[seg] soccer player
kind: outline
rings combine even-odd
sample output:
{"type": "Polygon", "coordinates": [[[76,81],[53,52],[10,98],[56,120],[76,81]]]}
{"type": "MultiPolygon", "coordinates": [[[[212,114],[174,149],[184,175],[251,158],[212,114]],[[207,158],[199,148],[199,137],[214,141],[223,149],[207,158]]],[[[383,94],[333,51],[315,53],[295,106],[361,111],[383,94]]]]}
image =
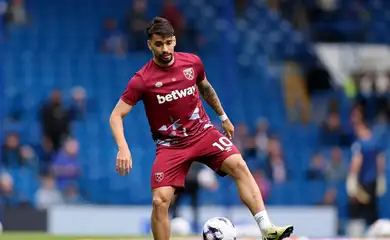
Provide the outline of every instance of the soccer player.
{"type": "Polygon", "coordinates": [[[169,206],[176,191],[184,188],[186,175],[193,161],[198,161],[208,166],[221,176],[230,175],[235,179],[241,199],[251,212],[258,224],[264,238],[279,240],[290,236],[293,231],[293,226],[277,227],[272,224],[268,216],[258,187],[240,153],[231,141],[234,134],[234,127],[225,112],[216,93],[206,77],[203,64],[199,57],[194,54],[174,52],[176,41],[173,28],[169,21],[163,18],[155,17],[147,27],[148,47],[154,58],[144,65],[131,79],[110,117],[110,124],[114,138],[118,146],[118,152],[116,162],[116,170],[122,175],[127,175],[132,167],[132,160],[130,151],[124,136],[123,125],[123,119],[138,101],[143,101],[153,139],[156,144],[156,157],[152,167],[151,184],[153,198],[152,203],[153,207],[151,219],[153,236],[155,240],[170,240],[170,225],[168,213],[169,206]],[[211,106],[222,121],[222,127],[226,136],[222,134],[211,124],[200,99],[199,94],[211,106]]]}
{"type": "Polygon", "coordinates": [[[373,224],[378,218],[378,213],[377,198],[386,192],[385,163],[385,158],[380,145],[381,143],[378,138],[376,138],[367,125],[363,122],[359,122],[354,125],[356,135],[358,139],[352,146],[352,159],[347,181],[347,192],[349,196],[349,211],[351,220],[351,224],[355,224],[357,219],[364,219],[366,224],[369,225],[373,224]]]}

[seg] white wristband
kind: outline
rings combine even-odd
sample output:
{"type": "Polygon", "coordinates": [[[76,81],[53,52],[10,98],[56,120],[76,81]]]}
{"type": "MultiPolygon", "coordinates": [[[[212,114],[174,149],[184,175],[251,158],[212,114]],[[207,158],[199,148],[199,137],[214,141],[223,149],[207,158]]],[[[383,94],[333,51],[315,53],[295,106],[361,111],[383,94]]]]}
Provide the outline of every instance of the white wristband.
{"type": "Polygon", "coordinates": [[[219,117],[221,121],[224,121],[228,119],[228,116],[225,114],[224,114],[220,116],[219,117]]]}

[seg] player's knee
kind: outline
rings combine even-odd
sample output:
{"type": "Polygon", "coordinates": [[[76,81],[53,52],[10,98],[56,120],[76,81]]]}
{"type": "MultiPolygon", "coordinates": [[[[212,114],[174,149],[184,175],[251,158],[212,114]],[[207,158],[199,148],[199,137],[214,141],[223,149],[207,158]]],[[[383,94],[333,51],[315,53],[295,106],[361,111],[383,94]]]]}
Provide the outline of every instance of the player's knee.
{"type": "Polygon", "coordinates": [[[164,196],[153,196],[152,204],[154,209],[162,211],[163,210],[169,211],[168,210],[168,209],[170,202],[168,198],[164,196]]]}
{"type": "Polygon", "coordinates": [[[246,163],[243,159],[239,159],[239,160],[233,162],[232,166],[231,167],[231,174],[233,178],[241,178],[246,176],[247,174],[248,176],[249,171],[248,167],[246,163]]]}

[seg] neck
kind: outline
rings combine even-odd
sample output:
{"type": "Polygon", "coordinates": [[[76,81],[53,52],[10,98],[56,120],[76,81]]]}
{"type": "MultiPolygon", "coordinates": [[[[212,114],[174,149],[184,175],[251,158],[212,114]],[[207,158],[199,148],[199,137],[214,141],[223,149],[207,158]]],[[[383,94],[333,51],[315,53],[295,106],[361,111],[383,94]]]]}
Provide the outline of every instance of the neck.
{"type": "Polygon", "coordinates": [[[155,58],[157,57],[153,57],[153,61],[158,65],[161,67],[167,67],[171,66],[174,62],[175,60],[173,56],[172,59],[169,63],[162,63],[155,58]]]}

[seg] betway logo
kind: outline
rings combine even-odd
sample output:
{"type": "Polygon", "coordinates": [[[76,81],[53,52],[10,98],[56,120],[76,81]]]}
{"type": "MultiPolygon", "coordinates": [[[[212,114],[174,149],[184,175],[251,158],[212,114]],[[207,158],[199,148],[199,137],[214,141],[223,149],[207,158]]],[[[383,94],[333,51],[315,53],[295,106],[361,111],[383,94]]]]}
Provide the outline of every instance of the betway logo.
{"type": "Polygon", "coordinates": [[[168,94],[161,96],[162,95],[157,95],[157,99],[159,104],[164,104],[162,103],[169,102],[175,100],[180,99],[184,97],[192,95],[192,97],[195,93],[195,89],[196,91],[195,85],[188,88],[180,90],[177,90],[177,89],[168,94]]]}

